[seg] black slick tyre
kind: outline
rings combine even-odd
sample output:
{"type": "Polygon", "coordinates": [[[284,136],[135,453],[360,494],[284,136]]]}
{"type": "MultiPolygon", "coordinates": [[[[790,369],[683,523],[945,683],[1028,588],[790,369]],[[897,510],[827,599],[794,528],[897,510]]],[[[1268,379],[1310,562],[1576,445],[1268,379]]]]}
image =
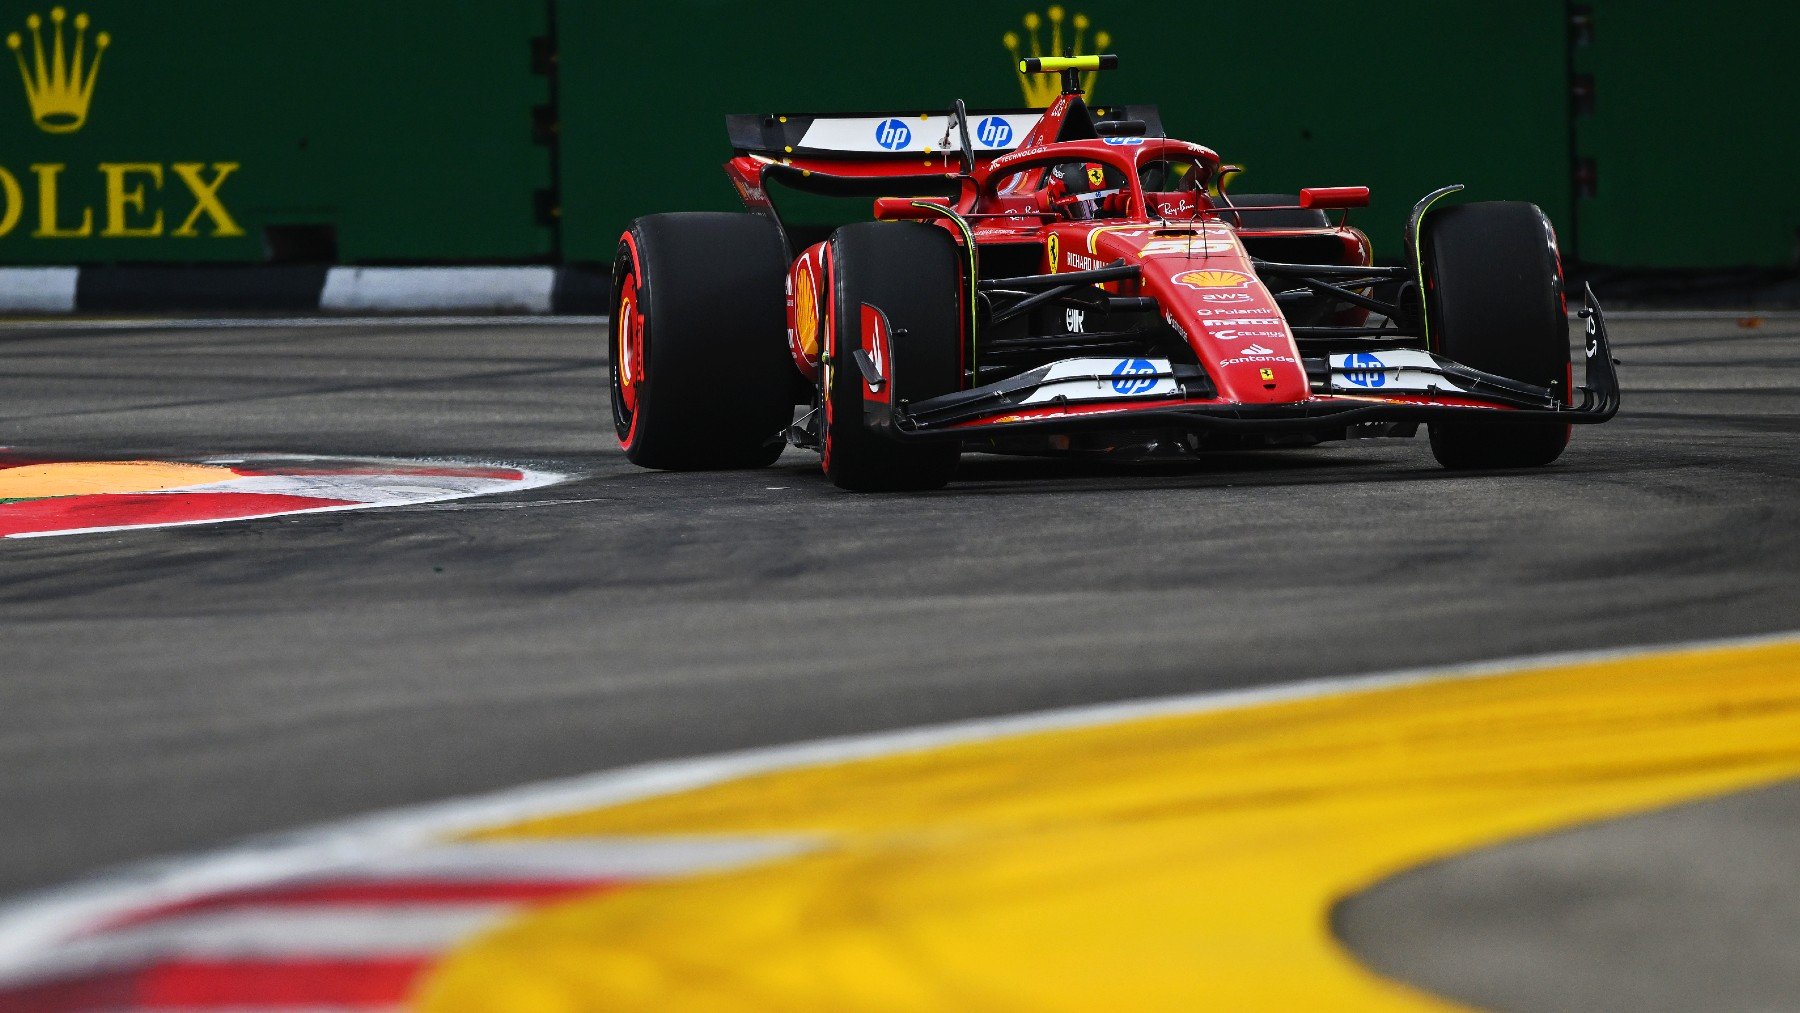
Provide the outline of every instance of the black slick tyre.
{"type": "Polygon", "coordinates": [[[958,248],[945,229],[917,222],[871,222],[848,225],[833,233],[830,251],[831,313],[826,358],[820,370],[824,472],[837,487],[860,492],[940,489],[950,481],[961,452],[956,442],[907,445],[869,428],[865,421],[865,380],[852,355],[861,345],[861,308],[866,302],[884,311],[892,328],[894,395],[916,402],[961,388],[961,334],[959,286],[964,283],[958,248]]]}
{"type": "MultiPolygon", "coordinates": [[[[1560,264],[1550,223],[1539,207],[1525,202],[1484,202],[1452,206],[1432,213],[1424,224],[1425,298],[1433,350],[1457,362],[1493,374],[1551,389],[1565,403],[1569,401],[1570,369],[1567,317],[1560,264]]],[[[1433,422],[1429,427],[1431,451],[1442,466],[1458,470],[1538,467],[1554,462],[1568,444],[1570,426],[1558,423],[1490,424],[1433,422]]]]}
{"type": "Polygon", "coordinates": [[[770,465],[784,449],[776,437],[792,422],[794,371],[785,338],[785,248],[778,228],[770,220],[750,214],[680,213],[647,216],[634,221],[621,238],[614,262],[610,343],[611,404],[616,433],[627,458],[642,467],[671,470],[752,468],[770,465]]]}

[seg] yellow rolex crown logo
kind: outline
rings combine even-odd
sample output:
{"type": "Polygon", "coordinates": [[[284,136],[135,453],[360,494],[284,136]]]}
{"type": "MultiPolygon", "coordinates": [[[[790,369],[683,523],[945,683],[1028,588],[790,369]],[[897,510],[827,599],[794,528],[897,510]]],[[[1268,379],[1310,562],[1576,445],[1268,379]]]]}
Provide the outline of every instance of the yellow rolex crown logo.
{"type": "Polygon", "coordinates": [[[13,52],[22,76],[33,119],[42,130],[52,133],[71,133],[80,129],[86,120],[102,55],[111,42],[109,33],[102,31],[95,36],[90,60],[86,47],[90,19],[86,13],[75,15],[72,51],[66,44],[64,24],[67,16],[63,7],[55,7],[50,14],[52,29],[48,54],[43,33],[43,19],[33,12],[25,20],[31,39],[31,57],[29,61],[25,51],[25,41],[17,31],[7,35],[6,44],[13,52]]]}
{"type": "MultiPolygon", "coordinates": [[[[1020,34],[1008,31],[1003,37],[1003,43],[1009,51],[1027,105],[1033,108],[1046,108],[1060,95],[1062,85],[1055,75],[1028,75],[1017,71],[1021,58],[1027,57],[1062,56],[1064,51],[1064,25],[1066,13],[1061,5],[1051,5],[1041,16],[1035,11],[1025,14],[1023,24],[1028,33],[1028,49],[1023,49],[1020,34]],[[1051,37],[1048,49],[1044,47],[1040,30],[1047,19],[1051,28],[1051,37]]],[[[1090,20],[1086,14],[1076,13],[1072,20],[1073,33],[1070,54],[1075,56],[1090,55],[1084,47],[1090,20]]],[[[1091,100],[1098,73],[1090,71],[1082,77],[1084,99],[1091,100]]],[[[1111,35],[1100,30],[1094,37],[1094,53],[1104,52],[1112,43],[1111,35]]]]}

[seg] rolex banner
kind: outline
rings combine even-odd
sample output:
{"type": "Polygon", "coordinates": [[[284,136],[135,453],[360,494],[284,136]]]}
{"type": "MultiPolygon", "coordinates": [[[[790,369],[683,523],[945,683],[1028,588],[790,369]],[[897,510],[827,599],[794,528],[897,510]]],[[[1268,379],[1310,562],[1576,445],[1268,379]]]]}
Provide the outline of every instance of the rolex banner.
{"type": "Polygon", "coordinates": [[[550,183],[550,149],[532,138],[532,110],[548,101],[548,80],[533,70],[531,41],[548,33],[545,3],[444,4],[438,0],[197,2],[193,0],[0,0],[0,33],[8,66],[0,80],[0,264],[60,264],[109,262],[533,260],[550,253],[550,229],[539,219],[539,195],[550,183]]]}
{"type": "Polygon", "coordinates": [[[263,262],[345,263],[610,263],[621,227],[639,213],[734,208],[724,175],[727,113],[837,113],[888,132],[843,139],[853,145],[906,147],[891,113],[939,114],[961,97],[974,109],[1021,110],[1045,106],[1058,82],[1017,72],[1020,56],[1113,51],[1121,67],[1079,81],[1094,104],[1155,103],[1166,128],[1248,168],[1232,185],[1241,192],[1293,193],[1303,185],[1369,184],[1375,200],[1352,218],[1390,259],[1412,202],[1444,183],[1464,183],[1472,199],[1521,198],[1543,206],[1576,257],[1629,266],[1788,264],[1800,218],[1800,194],[1775,169],[1800,157],[1795,131],[1770,130],[1767,115],[1800,99],[1792,80],[1776,74],[1793,34],[1764,29],[1793,19],[1777,0],[1747,0],[1745,16],[1696,18],[1683,6],[1593,0],[1584,30],[1573,32],[1565,0],[1387,0],[1377,5],[1288,0],[1192,8],[1115,0],[921,0],[853,5],[834,0],[749,4],[710,0],[0,0],[0,264],[263,262]],[[1697,160],[1715,182],[1703,206],[1671,231],[1652,210],[1671,190],[1671,158],[1697,160]]]}

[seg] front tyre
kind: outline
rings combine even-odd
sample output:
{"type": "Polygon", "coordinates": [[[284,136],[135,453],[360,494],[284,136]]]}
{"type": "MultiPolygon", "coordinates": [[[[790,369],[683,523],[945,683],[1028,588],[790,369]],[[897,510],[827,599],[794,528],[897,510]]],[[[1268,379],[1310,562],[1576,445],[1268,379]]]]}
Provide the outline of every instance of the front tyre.
{"type": "Polygon", "coordinates": [[[961,332],[959,286],[964,282],[957,245],[945,229],[917,222],[870,222],[847,225],[833,234],[830,246],[831,292],[827,351],[820,370],[824,472],[835,485],[860,492],[938,489],[949,483],[961,453],[958,442],[906,445],[870,429],[865,422],[864,376],[851,356],[861,345],[861,306],[867,302],[885,311],[891,325],[894,392],[914,403],[961,389],[961,332]]]}
{"type": "Polygon", "coordinates": [[[616,434],[628,460],[643,467],[670,470],[753,468],[771,465],[784,449],[777,435],[792,421],[794,372],[785,341],[785,248],[778,228],[770,220],[750,214],[683,213],[647,216],[634,221],[621,238],[615,259],[610,343],[611,405],[616,434]]]}
{"type": "MultiPolygon", "coordinates": [[[[1426,308],[1434,350],[1459,363],[1497,375],[1551,389],[1563,403],[1569,403],[1571,380],[1567,315],[1560,262],[1551,225],[1539,207],[1523,202],[1485,202],[1452,206],[1432,213],[1424,226],[1423,252],[1426,281],[1426,308]]],[[[1522,424],[1460,422],[1430,424],[1430,446],[1438,462],[1450,470],[1543,467],[1557,459],[1569,442],[1570,426],[1559,423],[1522,424]]]]}

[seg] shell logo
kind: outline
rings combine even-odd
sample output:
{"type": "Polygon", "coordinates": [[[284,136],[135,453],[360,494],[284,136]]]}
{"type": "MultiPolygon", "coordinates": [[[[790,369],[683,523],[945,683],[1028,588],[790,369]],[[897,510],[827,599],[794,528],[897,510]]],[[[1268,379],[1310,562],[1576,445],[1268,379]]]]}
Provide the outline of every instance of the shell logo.
{"type": "Polygon", "coordinates": [[[1254,280],[1250,275],[1236,271],[1217,269],[1206,269],[1184,272],[1174,278],[1175,283],[1198,289],[1241,288],[1248,286],[1254,280]]]}

